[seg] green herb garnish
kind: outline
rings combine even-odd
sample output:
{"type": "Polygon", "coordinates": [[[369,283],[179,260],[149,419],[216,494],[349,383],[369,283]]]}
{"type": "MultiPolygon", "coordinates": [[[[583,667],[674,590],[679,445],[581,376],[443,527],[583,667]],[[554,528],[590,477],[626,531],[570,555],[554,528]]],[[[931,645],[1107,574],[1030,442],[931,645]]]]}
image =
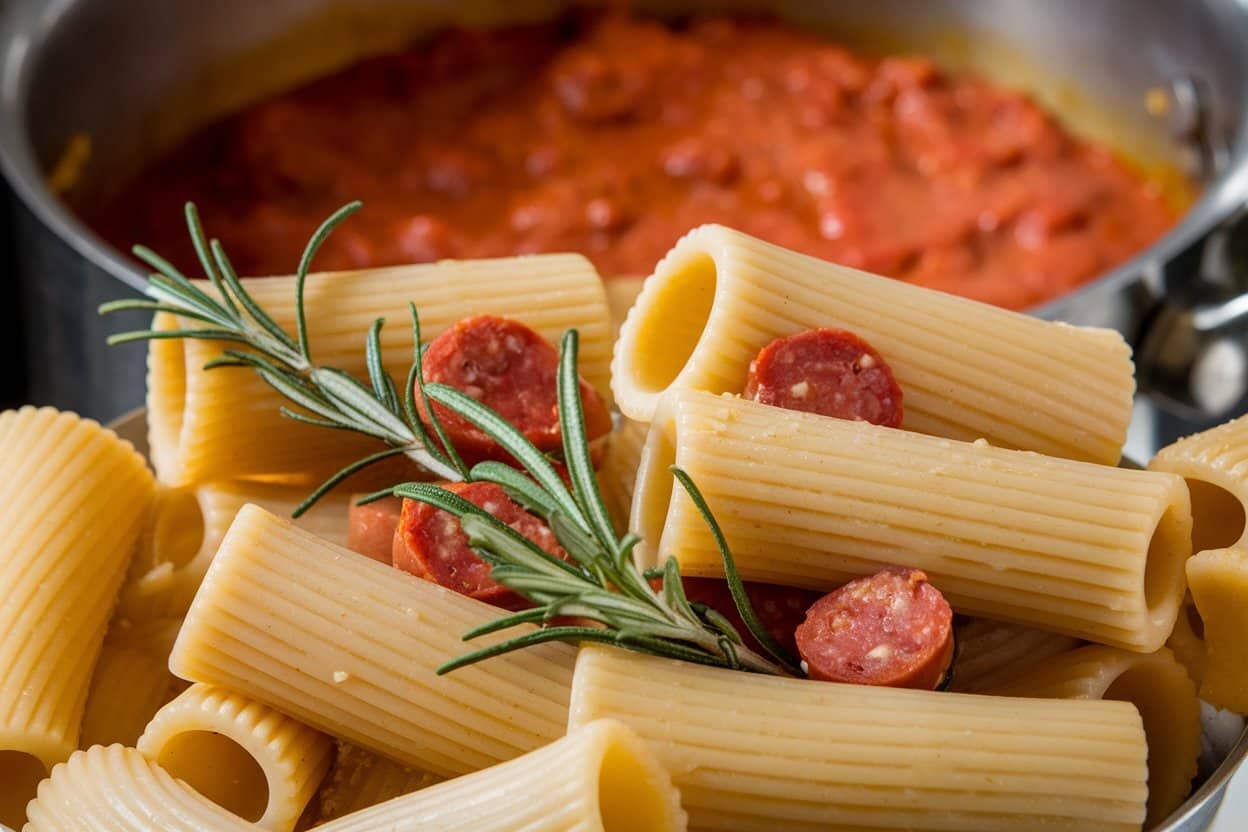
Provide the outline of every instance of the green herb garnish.
{"type": "Polygon", "coordinates": [[[365,502],[391,494],[427,503],[458,517],[474,551],[491,566],[491,578],[536,604],[532,609],[506,615],[464,634],[465,641],[528,622],[552,625],[455,658],[438,668],[440,674],[504,653],[547,641],[607,643],[640,652],[710,665],[780,675],[799,675],[793,659],[763,628],[748,599],[725,538],[700,492],[686,473],[673,466],[673,473],[706,521],[720,551],[732,596],[749,633],[764,647],[764,655],[749,648],[736,628],[719,612],[686,599],[676,558],[669,556],[654,576],[662,579],[657,590],[631,556],[641,538],[616,535],[598,487],[586,438],[577,367],[578,336],[574,329],[563,335],[557,384],[563,451],[572,486],[566,486],[549,460],[522,433],[487,406],[447,385],[424,383],[419,315],[412,304],[413,356],[402,397],[382,363],[379,336],[384,320],[375,321],[365,340],[369,385],[340,369],[316,366],[312,361],[304,303],[304,285],[317,250],[333,229],[361,206],[358,202],[346,205],[323,223],[306,246],[296,277],[296,336],[292,338],[248,295],[218,240],[207,241],[193,204],[186,205],[187,224],[202,267],[217,295],[206,292],[151,250],[137,246],[133,253],[153,268],[146,292],[151,300],[122,300],[100,306],[101,314],[124,309],[146,309],[204,322],[205,327],[158,331],[151,329],[113,335],[109,344],[161,338],[198,338],[236,343],[205,368],[248,367],[302,411],[282,407],[285,416],[305,423],[372,436],[390,447],[344,467],[315,490],[294,513],[297,517],[347,477],[382,459],[402,454],[444,480],[494,482],[548,525],[574,562],[558,560],[482,509],[437,485],[410,482],[370,495],[365,502]],[[517,461],[527,473],[498,462],[484,462],[467,469],[427,403],[438,403],[479,427],[517,461]],[[434,436],[427,431],[417,413],[414,396],[424,397],[434,436]],[[582,618],[600,626],[551,624],[561,618],[582,618]]]}

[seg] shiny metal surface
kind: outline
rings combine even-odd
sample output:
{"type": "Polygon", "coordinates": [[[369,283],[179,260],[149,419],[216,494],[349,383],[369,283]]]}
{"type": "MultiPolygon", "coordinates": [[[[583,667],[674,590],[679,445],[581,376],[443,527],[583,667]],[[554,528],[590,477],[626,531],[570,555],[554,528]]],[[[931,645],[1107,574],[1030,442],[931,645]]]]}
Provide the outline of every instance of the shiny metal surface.
{"type": "MultiPolygon", "coordinates": [[[[1153,409],[1154,445],[1245,406],[1248,264],[1238,213],[1248,200],[1248,6],[1248,0],[925,0],[837,0],[698,0],[676,4],[656,1],[634,4],[665,12],[713,9],[777,11],[797,23],[893,48],[921,48],[945,61],[1034,89],[1080,131],[1154,159],[1171,159],[1208,179],[1204,193],[1174,230],[1149,250],[1094,282],[1035,311],[1039,316],[1119,329],[1138,348],[1141,387],[1153,409]],[[1150,116],[1143,103],[1153,88],[1170,90],[1168,113],[1150,116]]],[[[44,177],[75,133],[86,132],[93,139],[87,189],[106,193],[148,157],[197,124],[270,90],[313,77],[359,56],[405,42],[418,33],[449,22],[477,24],[548,16],[566,4],[560,0],[413,1],[387,0],[215,0],[211,3],[172,3],[162,0],[9,0],[0,3],[0,162],[18,198],[18,271],[26,296],[34,399],[110,419],[142,401],[143,349],[105,349],[104,335],[136,321],[99,322],[94,307],[142,286],[138,271],[75,218],[45,187],[44,177]]],[[[1248,754],[1247,734],[1219,751],[1220,761],[1186,805],[1159,829],[1173,832],[1205,829],[1230,775],[1248,754]]]]}

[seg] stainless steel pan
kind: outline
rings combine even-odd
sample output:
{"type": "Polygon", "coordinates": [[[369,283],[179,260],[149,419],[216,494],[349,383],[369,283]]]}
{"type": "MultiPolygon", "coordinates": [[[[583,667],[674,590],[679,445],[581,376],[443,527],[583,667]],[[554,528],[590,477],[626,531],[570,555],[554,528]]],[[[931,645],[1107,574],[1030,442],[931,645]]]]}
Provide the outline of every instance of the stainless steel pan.
{"type": "MultiPolygon", "coordinates": [[[[1041,316],[1118,328],[1134,343],[1154,443],[1244,407],[1248,380],[1248,233],[1242,210],[1248,195],[1248,0],[805,0],[696,0],[678,3],[635,3],[662,12],[698,10],[774,11],[800,24],[891,48],[917,49],[1032,89],[1079,129],[1145,159],[1180,164],[1205,185],[1202,196],[1173,231],[1138,258],[1034,312],[1041,316]],[[1167,105],[1151,116],[1143,103],[1150,90],[1167,105]]],[[[3,276],[25,307],[29,372],[34,398],[109,419],[142,401],[143,348],[105,349],[106,332],[143,321],[98,321],[95,305],[141,287],[141,277],[129,262],[86,229],[44,185],[47,173],[75,133],[89,133],[93,146],[84,186],[104,193],[192,127],[265,93],[323,73],[362,55],[398,45],[423,31],[450,22],[477,24],[550,16],[565,4],[559,0],[423,0],[265,0],[215,0],[211,3],[171,3],[166,0],[0,0],[0,162],[16,194],[17,273],[3,276]]],[[[1248,753],[1248,734],[1215,749],[1202,786],[1162,830],[1190,832],[1207,827],[1230,775],[1248,753]]]]}

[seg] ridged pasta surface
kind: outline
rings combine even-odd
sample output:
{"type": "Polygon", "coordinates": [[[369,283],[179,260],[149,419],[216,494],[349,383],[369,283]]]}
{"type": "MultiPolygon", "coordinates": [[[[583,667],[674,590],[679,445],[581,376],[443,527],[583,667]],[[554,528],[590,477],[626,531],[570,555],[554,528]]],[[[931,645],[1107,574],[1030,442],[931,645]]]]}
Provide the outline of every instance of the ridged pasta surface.
{"type": "Polygon", "coordinates": [[[1111,464],[1117,463],[1126,434],[1135,386],[1130,349],[1118,333],[1049,322],[803,256],[722,226],[707,225],[690,231],[656,267],[622,328],[613,366],[614,394],[625,416],[641,421],[652,420],[661,392],[676,387],[735,393],[744,389],[749,361],[770,341],[811,328],[828,327],[850,330],[873,345],[890,364],[905,395],[905,429],[969,441],[982,437],[998,445],[1111,464]]]}
{"type": "Polygon", "coordinates": [[[459,634],[498,616],[498,610],[324,541],[255,506],[247,506],[239,514],[221,546],[186,619],[169,664],[174,673],[187,679],[226,686],[328,733],[433,774],[455,777],[519,755],[563,735],[575,649],[563,644],[543,645],[437,677],[436,667],[467,649],[459,634]]]}
{"type": "Polygon", "coordinates": [[[893,563],[923,569],[959,612],[1027,624],[1146,653],[1159,648],[1171,631],[1183,593],[1182,564],[1189,553],[1191,524],[1187,488],[1175,475],[1115,468],[962,442],[776,408],[736,398],[694,391],[672,393],[659,420],[665,430],[652,430],[639,474],[631,525],[649,544],[640,553],[649,565],[658,553],[676,556],[687,575],[722,575],[720,556],[705,523],[683,490],[673,488],[668,466],[675,461],[697,482],[726,535],[743,578],[830,590],[847,580],[893,563]]]}
{"type": "Polygon", "coordinates": [[[651,744],[679,787],[692,829],[745,832],[777,830],[1017,830],[1021,829],[1138,830],[1145,813],[1146,744],[1138,713],[1126,703],[1023,699],[880,688],[767,677],[632,654],[610,648],[585,647],[578,660],[569,725],[573,728],[599,718],[620,719],[651,744]]]}
{"type": "MultiPolygon", "coordinates": [[[[589,262],[578,255],[543,255],[396,267],[309,276],[306,289],[306,309],[314,361],[365,377],[365,336],[375,318],[385,317],[389,322],[382,334],[382,354],[388,368],[401,383],[411,360],[412,336],[408,303],[415,302],[421,315],[423,338],[429,340],[463,317],[479,314],[503,315],[526,323],[555,345],[568,328],[579,329],[581,374],[606,396],[612,334],[603,284],[589,262]]],[[[297,423],[279,415],[284,400],[249,369],[202,370],[203,364],[221,354],[221,343],[198,340],[155,340],[149,354],[148,397],[152,459],[162,483],[180,485],[260,474],[297,473],[320,479],[345,464],[378,449],[375,440],[297,423]]],[[[289,332],[294,332],[294,278],[266,278],[244,282],[258,304],[289,332]]],[[[156,325],[172,329],[179,325],[162,314],[156,325]]]]}

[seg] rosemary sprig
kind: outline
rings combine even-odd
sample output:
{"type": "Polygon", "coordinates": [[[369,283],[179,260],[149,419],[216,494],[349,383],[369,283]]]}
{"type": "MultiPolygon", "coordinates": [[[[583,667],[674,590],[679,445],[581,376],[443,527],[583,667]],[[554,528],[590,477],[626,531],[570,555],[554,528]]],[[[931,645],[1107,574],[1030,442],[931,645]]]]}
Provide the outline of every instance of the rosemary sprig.
{"type": "Polygon", "coordinates": [[[207,326],[159,331],[151,329],[114,335],[109,343],[166,338],[198,338],[239,343],[248,349],[228,348],[205,368],[248,367],[301,410],[282,407],[283,415],[305,423],[372,436],[389,446],[342,469],[317,488],[294,513],[296,517],[348,476],[382,459],[402,454],[444,480],[493,482],[547,523],[573,562],[557,559],[485,511],[442,487],[427,483],[405,483],[369,496],[363,502],[390,494],[424,502],[457,516],[473,550],[491,566],[491,578],[530,600],[536,607],[498,618],[463,635],[467,641],[529,622],[550,625],[450,660],[438,669],[439,674],[538,643],[557,641],[609,643],[632,650],[716,666],[781,675],[798,675],[793,658],[766,632],[753,611],[722,532],[693,481],[677,467],[672,472],[705,519],[720,550],[731,593],[747,629],[764,648],[763,654],[750,649],[730,621],[716,610],[687,600],[676,559],[669,556],[656,575],[663,582],[657,590],[632,558],[640,537],[616,535],[597,484],[585,429],[578,372],[578,334],[572,329],[563,336],[557,380],[558,412],[571,487],[566,486],[549,459],[517,429],[489,407],[450,386],[424,383],[420,322],[415,305],[410,305],[414,353],[401,397],[383,364],[380,345],[381,318],[374,322],[364,342],[368,385],[342,370],[313,364],[304,300],[306,278],[318,248],[333,229],[361,205],[352,202],[323,223],[305,249],[296,277],[295,338],[285,331],[247,293],[218,241],[207,242],[193,204],[186,207],[188,228],[213,293],[200,288],[151,250],[136,246],[135,253],[156,271],[149,276],[148,299],[107,303],[99,310],[147,309],[203,322],[207,326]],[[468,470],[433,411],[435,403],[455,412],[488,435],[524,469],[484,461],[468,470]],[[434,433],[428,433],[416,409],[415,396],[421,395],[434,433]],[[566,617],[595,624],[557,624],[566,617]]]}
{"type": "Polygon", "coordinates": [[[376,319],[366,338],[366,359],[371,387],[339,369],[317,366],[312,363],[304,298],[306,279],[317,251],[331,232],[362,205],[353,201],[324,221],[305,247],[296,276],[296,337],[292,338],[247,292],[218,240],[207,241],[194,204],[186,204],[186,223],[201,265],[216,296],[185,277],[172,264],[144,246],[135,246],[134,254],[155,270],[149,275],[146,293],[151,300],[125,299],[101,305],[100,314],[135,308],[163,312],[211,325],[199,328],[131,331],[110,336],[109,345],[142,340],[196,338],[237,343],[250,349],[228,348],[205,368],[249,367],[285,398],[301,407],[302,411],[282,407],[282,415],[307,424],[365,434],[384,442],[389,448],[353,463],[326,480],[293,513],[298,517],[347,477],[383,459],[402,455],[444,480],[461,481],[468,470],[446,438],[435,415],[431,420],[440,441],[432,441],[412,402],[414,387],[423,387],[418,316],[415,305],[409,305],[416,344],[406,396],[400,398],[382,364],[380,338],[384,320],[376,319]]]}

